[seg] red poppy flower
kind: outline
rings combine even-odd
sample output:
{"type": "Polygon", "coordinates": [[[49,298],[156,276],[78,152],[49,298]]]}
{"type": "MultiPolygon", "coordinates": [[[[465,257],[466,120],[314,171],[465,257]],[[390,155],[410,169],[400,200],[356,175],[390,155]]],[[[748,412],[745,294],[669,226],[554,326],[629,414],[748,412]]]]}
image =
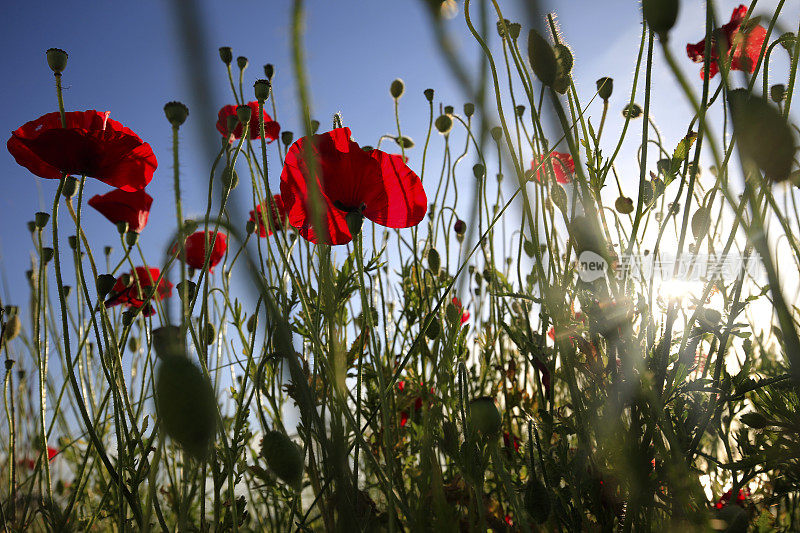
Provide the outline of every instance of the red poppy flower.
{"type": "MultiPolygon", "coordinates": [[[[133,308],[140,308],[146,303],[143,299],[149,292],[160,274],[160,269],[154,268],[136,267],[135,272],[131,271],[129,275],[119,276],[111,292],[112,296],[105,302],[105,307],[109,308],[121,304],[133,308]],[[125,283],[132,280],[129,285],[125,283]]],[[[162,279],[153,295],[153,299],[158,300],[171,296],[173,286],[167,279],[162,279]]],[[[150,308],[144,312],[144,316],[152,316],[156,312],[150,308]]]]}
{"type": "Polygon", "coordinates": [[[130,230],[138,233],[146,226],[153,198],[143,190],[131,192],[115,189],[103,195],[96,195],[88,200],[88,204],[98,211],[110,221],[115,224],[122,222],[127,222],[130,230]]]}
{"type": "Polygon", "coordinates": [[[262,209],[266,209],[263,203],[258,205],[255,210],[251,210],[249,220],[256,222],[258,232],[260,237],[264,238],[272,234],[273,230],[282,230],[286,219],[286,211],[283,200],[280,194],[275,194],[273,198],[271,214],[271,219],[269,222],[270,227],[268,229],[262,216],[262,209]]]}
{"type": "MultiPolygon", "coordinates": [[[[727,505],[730,501],[732,497],[732,488],[722,495],[719,501],[715,505],[715,509],[721,509],[727,505]]],[[[744,507],[745,502],[749,496],[749,492],[746,488],[738,491],[737,497],[734,503],[740,506],[740,507],[744,507]]]]}
{"type": "Polygon", "coordinates": [[[143,189],[151,180],[158,163],[149,144],[144,142],[131,130],[120,123],[108,118],[109,112],[90,111],[66,113],[66,128],[62,126],[60,114],[56,112],[47,114],[18,128],[7,142],[8,149],[17,162],[39,177],[50,179],[60,179],[66,174],[83,175],[93,177],[109,185],[129,192],[143,189]]]}
{"type": "MultiPolygon", "coordinates": [[[[206,256],[206,235],[204,231],[198,231],[187,237],[185,244],[186,256],[186,264],[193,268],[202,269],[204,265],[206,256]]],[[[209,261],[209,271],[213,272],[214,268],[223,258],[227,249],[226,235],[221,233],[216,233],[216,239],[214,239],[215,232],[209,230],[208,235],[208,239],[209,245],[213,240],[213,248],[211,251],[209,261]]]]}
{"type": "MultiPolygon", "coordinates": [[[[216,129],[225,137],[229,135],[228,128],[228,116],[236,116],[236,106],[232,105],[226,105],[218,112],[218,120],[216,124],[216,129]]],[[[251,109],[251,118],[249,124],[249,139],[253,140],[260,139],[260,122],[258,119],[258,109],[259,105],[257,101],[252,101],[247,104],[251,109]]],[[[275,121],[264,110],[263,114],[265,133],[265,137],[268,143],[277,139],[280,132],[280,127],[279,123],[275,121]]],[[[239,139],[242,135],[243,125],[237,122],[229,140],[231,142],[235,139],[239,139]]]]}
{"type": "Polygon", "coordinates": [[[419,178],[403,161],[402,156],[389,154],[376,149],[365,153],[356,142],[350,140],[350,128],[338,128],[320,135],[314,135],[310,141],[304,137],[295,142],[288,151],[281,177],[281,191],[290,224],[298,229],[302,236],[312,242],[320,240],[333,245],[344,244],[353,240],[345,220],[348,212],[361,212],[363,216],[380,225],[395,228],[411,227],[419,223],[427,211],[427,198],[419,178]],[[317,180],[321,198],[323,236],[316,236],[313,227],[307,182],[312,178],[317,180]],[[314,178],[304,158],[307,148],[319,172],[314,178]]]}
{"type": "Polygon", "coordinates": [[[400,424],[401,428],[406,426],[409,419],[409,415],[407,411],[402,411],[401,413],[400,424]]]}
{"type": "Polygon", "coordinates": [[[508,432],[503,432],[503,439],[504,445],[509,451],[512,447],[516,452],[520,452],[520,442],[517,436],[512,435],[508,432]]]}
{"type": "Polygon", "coordinates": [[[397,386],[399,391],[402,392],[404,391],[406,383],[404,380],[402,380],[398,382],[397,386]]]}
{"type": "MultiPolygon", "coordinates": [[[[570,183],[571,178],[575,171],[575,164],[570,154],[552,151],[550,155],[551,162],[557,183],[562,184],[570,183]]],[[[548,168],[546,162],[540,165],[545,160],[545,156],[541,155],[538,162],[533,160],[531,168],[536,170],[536,180],[541,182],[544,175],[548,168]]]]}
{"type": "MultiPolygon", "coordinates": [[[[460,322],[462,325],[468,321],[470,317],[470,313],[467,311],[462,311],[462,314],[460,322]]],[[[458,310],[462,310],[463,308],[461,301],[457,297],[453,297],[452,302],[458,310]]]]}
{"type": "MultiPolygon", "coordinates": [[[[718,63],[719,53],[717,46],[720,34],[724,35],[728,49],[724,52],[731,57],[731,69],[753,73],[760,54],[762,46],[766,37],[766,29],[759,25],[754,25],[744,31],[740,31],[747,12],[747,6],[740,5],[733,10],[730,21],[715,31],[712,36],[711,53],[709,68],[710,77],[714,77],[719,71],[718,63]],[[730,55],[730,49],[733,45],[733,51],[730,55]]],[[[704,59],[706,41],[705,39],[693,45],[688,43],[686,48],[688,57],[697,63],[702,63],[704,59]]],[[[704,79],[704,72],[701,68],[700,76],[704,79]]]]}

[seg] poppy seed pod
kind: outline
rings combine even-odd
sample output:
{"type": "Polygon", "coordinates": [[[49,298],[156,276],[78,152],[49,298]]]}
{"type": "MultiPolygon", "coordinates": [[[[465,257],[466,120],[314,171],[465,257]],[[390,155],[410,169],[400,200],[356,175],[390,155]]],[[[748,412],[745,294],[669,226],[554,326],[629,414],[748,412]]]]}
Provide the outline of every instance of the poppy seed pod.
{"type": "Polygon", "coordinates": [[[21,321],[17,315],[14,315],[8,319],[5,325],[5,328],[3,332],[3,337],[5,341],[10,341],[17,337],[21,330],[21,321]]]}
{"type": "Polygon", "coordinates": [[[256,229],[256,222],[253,220],[248,220],[245,227],[247,235],[254,233],[256,229]]]}
{"type": "Polygon", "coordinates": [[[474,114],[475,110],[475,106],[472,102],[468,102],[464,104],[463,109],[465,116],[469,118],[470,117],[474,114]]]}
{"type": "Polygon", "coordinates": [[[667,41],[667,33],[674,25],[677,19],[679,8],[679,0],[642,0],[643,16],[648,25],[652,31],[658,34],[661,40],[667,41]]]}
{"type": "Polygon", "coordinates": [[[281,139],[283,143],[287,146],[291,144],[293,140],[293,132],[291,131],[283,131],[281,134],[281,139]]]}
{"type": "Polygon", "coordinates": [[[601,77],[596,82],[598,94],[604,101],[608,101],[613,91],[613,79],[609,77],[601,77]]]}
{"type": "Polygon", "coordinates": [[[49,263],[52,259],[54,255],[54,249],[49,247],[43,247],[41,251],[41,256],[42,260],[45,264],[49,263]]]}
{"type": "Polygon", "coordinates": [[[37,212],[34,217],[34,221],[37,228],[42,229],[46,226],[49,220],[50,216],[47,212],[37,212]]]}
{"type": "Polygon", "coordinates": [[[433,100],[434,94],[434,90],[430,88],[424,90],[424,95],[428,102],[432,102],[433,100]]]}
{"type": "Polygon", "coordinates": [[[451,115],[454,113],[454,107],[451,105],[446,105],[443,110],[444,112],[444,114],[451,115]]]}
{"type": "Polygon", "coordinates": [[[451,131],[453,123],[452,119],[447,115],[441,115],[435,120],[434,124],[438,132],[446,136],[451,131]]]}
{"type": "Polygon", "coordinates": [[[265,79],[258,79],[254,84],[254,92],[256,99],[260,102],[264,102],[269,96],[270,91],[271,87],[271,83],[265,79]]]}
{"type": "Polygon", "coordinates": [[[188,107],[183,103],[175,101],[172,101],[165,104],[164,109],[165,115],[167,119],[173,127],[179,127],[184,123],[188,116],[189,112],[188,107]]]}
{"type": "Polygon", "coordinates": [[[36,225],[34,221],[28,221],[26,224],[27,227],[30,233],[34,233],[37,229],[36,225]]]}
{"type": "Polygon", "coordinates": [[[121,221],[116,223],[116,227],[118,232],[120,235],[124,235],[128,231],[129,227],[129,223],[126,221],[121,221]]]}
{"type": "Polygon", "coordinates": [[[395,99],[399,99],[404,92],[404,87],[405,89],[404,83],[402,79],[398,78],[393,81],[390,86],[390,92],[391,96],[395,99]]]}
{"type": "Polygon", "coordinates": [[[271,81],[273,77],[275,72],[274,65],[269,63],[267,63],[263,67],[266,78],[271,81]]]}
{"type": "Polygon", "coordinates": [[[176,289],[178,292],[179,297],[183,299],[184,292],[186,296],[189,301],[194,298],[196,291],[196,283],[190,280],[180,281],[176,286],[176,289]]]}
{"type": "Polygon", "coordinates": [[[250,121],[252,116],[252,112],[251,108],[247,105],[240,105],[236,107],[236,115],[238,119],[242,124],[246,124],[250,121]]]}
{"type": "Polygon", "coordinates": [[[220,58],[225,65],[230,65],[233,59],[231,47],[219,47],[219,54],[220,58]]]}
{"type": "Polygon", "coordinates": [[[515,113],[517,117],[521,117],[524,115],[525,109],[526,109],[524,105],[519,105],[515,107],[515,113]]]}
{"type": "Polygon", "coordinates": [[[484,177],[485,173],[485,167],[481,164],[475,164],[473,167],[473,172],[474,176],[476,179],[480,179],[484,177]]]}
{"type": "Polygon", "coordinates": [[[78,186],[79,180],[74,176],[69,175],[64,181],[64,185],[62,193],[65,198],[72,198],[76,194],[78,186]]]}
{"type": "Polygon", "coordinates": [[[282,432],[272,430],[266,433],[261,441],[261,455],[266,461],[268,467],[278,478],[296,490],[301,488],[305,465],[303,449],[282,432]]]}
{"type": "Polygon", "coordinates": [[[785,85],[781,84],[775,84],[770,89],[770,97],[774,103],[780,103],[784,101],[786,97],[786,89],[785,85]]]}
{"type": "Polygon", "coordinates": [[[470,423],[472,428],[479,434],[486,437],[496,436],[499,432],[501,428],[502,420],[493,398],[488,396],[473,399],[470,403],[470,423]]]}
{"type": "Polygon", "coordinates": [[[68,58],[68,54],[64,50],[56,48],[49,48],[46,52],[47,61],[48,65],[55,74],[60,74],[65,70],[68,58]]]}
{"type": "Polygon", "coordinates": [[[237,65],[240,70],[244,70],[248,67],[249,63],[248,59],[244,56],[238,56],[236,60],[237,61],[237,65]]]}
{"type": "Polygon", "coordinates": [[[345,218],[347,226],[351,236],[355,236],[359,234],[361,230],[363,223],[364,215],[359,211],[351,211],[346,214],[345,218]]]}
{"type": "Polygon", "coordinates": [[[122,322],[123,326],[128,327],[132,324],[136,316],[136,312],[132,310],[126,310],[121,314],[122,322]]]}
{"type": "Polygon", "coordinates": [[[72,250],[76,250],[78,246],[78,237],[74,235],[72,235],[68,237],[68,244],[72,250]]]}
{"type": "Polygon", "coordinates": [[[558,71],[558,65],[555,53],[552,47],[546,39],[534,29],[530,29],[528,43],[528,53],[529,59],[532,69],[539,80],[546,86],[552,86],[555,82],[558,71]]]}
{"type": "Polygon", "coordinates": [[[96,282],[96,286],[98,294],[100,298],[104,298],[107,294],[111,292],[116,282],[116,280],[114,276],[110,274],[102,274],[97,277],[96,282]]]}

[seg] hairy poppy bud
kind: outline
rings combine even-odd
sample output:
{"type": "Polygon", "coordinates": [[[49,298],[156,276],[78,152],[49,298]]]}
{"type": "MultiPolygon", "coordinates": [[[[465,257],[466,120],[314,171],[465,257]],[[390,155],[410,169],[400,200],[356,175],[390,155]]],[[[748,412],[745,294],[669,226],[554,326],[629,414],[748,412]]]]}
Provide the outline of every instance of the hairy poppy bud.
{"type": "Polygon", "coordinates": [[[291,144],[293,140],[293,132],[291,131],[283,131],[281,134],[281,139],[283,143],[287,146],[291,144]]]}
{"type": "Polygon", "coordinates": [[[441,115],[435,120],[434,124],[438,132],[444,135],[449,133],[452,128],[453,122],[449,115],[441,115]]]}
{"type": "Polygon", "coordinates": [[[706,207],[702,206],[693,214],[691,221],[691,227],[693,236],[698,239],[705,235],[708,231],[710,226],[710,210],[706,207]]]}
{"type": "Polygon", "coordinates": [[[641,117],[643,113],[642,108],[638,104],[635,103],[626,105],[623,109],[622,112],[623,117],[627,118],[636,119],[641,117]]]}
{"type": "Polygon", "coordinates": [[[763,414],[756,412],[750,412],[746,413],[740,417],[743,423],[752,428],[757,429],[762,429],[768,425],[769,423],[765,416],[763,414]]]}
{"type": "Polygon", "coordinates": [[[558,43],[553,48],[557,64],[557,71],[556,78],[552,86],[554,90],[562,94],[566,93],[572,81],[571,74],[574,63],[574,59],[571,50],[564,44],[558,43]]]}
{"type": "Polygon", "coordinates": [[[183,299],[185,293],[188,302],[193,299],[196,291],[196,283],[190,280],[180,281],[176,286],[178,292],[178,296],[183,299]]]}
{"type": "Polygon", "coordinates": [[[204,459],[213,441],[216,431],[216,418],[217,402],[210,382],[200,369],[188,360],[185,356],[162,359],[156,378],[155,393],[155,402],[158,416],[166,433],[188,453],[198,459],[204,459]]]}
{"type": "Polygon", "coordinates": [[[258,322],[258,316],[254,313],[248,320],[246,324],[247,331],[251,333],[256,329],[258,322]]]}
{"type": "Polygon", "coordinates": [[[431,271],[436,275],[439,271],[441,266],[441,262],[440,255],[436,249],[432,248],[428,250],[427,258],[429,267],[431,271]]]}
{"type": "Polygon", "coordinates": [[[258,79],[254,84],[254,93],[256,98],[259,102],[263,102],[268,99],[271,87],[271,83],[265,79],[258,79]]]}
{"type": "Polygon", "coordinates": [[[47,61],[48,65],[55,74],[60,74],[65,70],[68,58],[68,54],[64,50],[56,48],[49,48],[46,52],[47,61]]]}
{"type": "Polygon", "coordinates": [[[320,122],[317,120],[311,120],[311,132],[312,134],[316,134],[320,126],[320,122]]]}
{"type": "Polygon", "coordinates": [[[349,230],[352,237],[354,237],[360,233],[364,218],[363,214],[359,211],[350,211],[345,216],[347,225],[349,230]]]}
{"type": "Polygon", "coordinates": [[[466,225],[465,221],[462,220],[458,218],[454,224],[453,229],[457,236],[463,236],[466,230],[466,225]]]}
{"type": "Polygon", "coordinates": [[[552,86],[556,79],[558,68],[557,60],[553,48],[545,38],[535,30],[531,29],[529,33],[528,44],[528,53],[529,59],[532,69],[539,80],[546,86],[552,86]]]}
{"type": "Polygon", "coordinates": [[[219,54],[220,58],[225,65],[230,65],[233,59],[231,47],[219,47],[219,54]]]}
{"type": "Polygon", "coordinates": [[[69,247],[73,250],[77,250],[78,246],[78,237],[74,235],[72,235],[68,237],[68,243],[69,247]]]}
{"type": "Polygon", "coordinates": [[[64,181],[64,185],[62,193],[65,198],[72,198],[76,194],[79,182],[77,177],[71,176],[67,176],[64,181]]]}
{"type": "Polygon", "coordinates": [[[132,310],[127,310],[122,313],[121,317],[122,319],[122,323],[124,327],[130,327],[133,322],[136,316],[136,311],[132,310]]]}
{"type": "Polygon", "coordinates": [[[545,522],[550,514],[551,506],[549,493],[544,485],[533,475],[532,475],[527,484],[525,489],[524,500],[526,510],[531,517],[536,523],[541,524],[545,522]]]}
{"type": "Polygon", "coordinates": [[[247,124],[251,120],[252,114],[252,109],[247,105],[239,105],[236,109],[236,115],[239,121],[243,124],[247,124]]]}
{"type": "Polygon", "coordinates": [[[188,116],[189,112],[188,107],[183,103],[175,101],[172,101],[165,104],[164,109],[165,115],[167,119],[173,127],[179,127],[184,123],[188,116]]]}
{"type": "Polygon", "coordinates": [[[17,315],[15,314],[8,319],[5,325],[5,328],[3,332],[3,337],[6,341],[10,341],[18,336],[21,330],[21,321],[17,315]]]}
{"type": "Polygon", "coordinates": [[[124,235],[128,230],[129,229],[129,225],[127,221],[121,221],[116,224],[116,226],[117,230],[120,235],[124,235]]]}
{"type": "Polygon", "coordinates": [[[205,326],[201,331],[201,332],[205,338],[204,339],[206,344],[209,345],[213,344],[217,334],[216,328],[213,324],[209,322],[205,326]]]}
{"type": "Polygon", "coordinates": [[[237,61],[237,65],[240,70],[244,70],[248,67],[249,63],[248,59],[244,56],[238,56],[236,60],[237,61]]]}
{"type": "Polygon", "coordinates": [[[470,402],[470,423],[472,428],[480,435],[487,437],[495,436],[499,433],[502,422],[500,414],[492,397],[485,396],[474,399],[470,402]]]}
{"type": "Polygon", "coordinates": [[[404,92],[404,88],[405,88],[403,80],[398,78],[393,81],[390,86],[390,92],[391,96],[395,99],[399,99],[404,92]]]}
{"type": "Polygon", "coordinates": [[[430,102],[434,101],[433,100],[434,94],[434,90],[430,88],[424,90],[424,95],[426,99],[430,102]]]}
{"type": "Polygon", "coordinates": [[[613,79],[609,77],[602,77],[595,82],[597,86],[598,94],[604,101],[608,101],[613,91],[613,79]]]}
{"type": "Polygon", "coordinates": [[[138,241],[139,237],[139,233],[132,231],[127,231],[125,234],[125,241],[127,245],[127,246],[132,247],[136,245],[138,241]]]}
{"type": "Polygon", "coordinates": [[[652,31],[659,35],[659,39],[667,41],[667,33],[674,25],[677,19],[679,8],[679,0],[642,0],[643,16],[652,31]]]}
{"type": "Polygon", "coordinates": [[[629,214],[633,212],[634,208],[632,198],[621,196],[616,199],[615,204],[615,208],[619,213],[624,214],[629,214]]]}
{"type": "Polygon", "coordinates": [[[269,63],[267,63],[263,67],[266,78],[271,81],[273,77],[275,72],[274,65],[269,63]]]}
{"type": "Polygon", "coordinates": [[[485,173],[485,167],[481,164],[475,164],[473,167],[473,172],[474,176],[476,179],[480,179],[484,177],[485,173]]]}
{"type": "Polygon", "coordinates": [[[114,276],[110,274],[102,274],[97,277],[96,282],[96,286],[99,297],[103,298],[110,293],[114,286],[116,282],[116,280],[114,276]]]}
{"type": "Polygon", "coordinates": [[[425,332],[425,334],[428,338],[432,340],[437,338],[441,331],[441,326],[438,320],[434,319],[428,326],[425,332]]]}
{"type": "Polygon", "coordinates": [[[235,189],[238,184],[239,180],[237,172],[230,166],[226,166],[222,173],[221,179],[223,186],[227,189],[235,189]]]}
{"type": "Polygon", "coordinates": [[[396,143],[400,146],[405,149],[409,149],[414,146],[414,142],[410,137],[404,136],[399,136],[394,139],[396,143]]]}
{"type": "Polygon", "coordinates": [[[774,103],[780,103],[784,101],[786,97],[786,88],[784,84],[775,84],[770,89],[770,97],[774,103]]]}
{"type": "Polygon", "coordinates": [[[272,430],[266,433],[261,441],[261,455],[266,461],[268,467],[278,478],[296,490],[301,488],[305,464],[302,448],[281,432],[272,430]]]}
{"type": "Polygon", "coordinates": [[[470,117],[474,114],[475,110],[475,106],[472,102],[468,102],[464,104],[463,109],[465,116],[469,118],[470,117]]]}
{"type": "Polygon", "coordinates": [[[54,249],[49,247],[43,247],[41,252],[41,256],[42,260],[45,264],[49,263],[52,259],[54,255],[54,249]]]}
{"type": "Polygon", "coordinates": [[[35,215],[34,221],[37,228],[42,229],[46,226],[49,220],[50,216],[47,212],[37,212],[35,215]]]}

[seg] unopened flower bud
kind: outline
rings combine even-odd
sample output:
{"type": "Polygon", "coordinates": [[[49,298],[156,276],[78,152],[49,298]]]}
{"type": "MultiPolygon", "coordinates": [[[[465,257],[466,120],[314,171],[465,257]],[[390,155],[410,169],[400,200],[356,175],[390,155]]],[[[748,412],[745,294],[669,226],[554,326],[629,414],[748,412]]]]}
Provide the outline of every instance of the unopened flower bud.
{"type": "Polygon", "coordinates": [[[246,233],[248,234],[252,234],[255,232],[256,226],[256,222],[252,220],[248,220],[246,224],[246,233]]]}
{"type": "Polygon", "coordinates": [[[558,71],[558,65],[553,48],[545,38],[535,30],[531,29],[529,33],[528,42],[528,54],[530,63],[536,77],[546,86],[552,86],[556,79],[558,71]]]}
{"type": "Polygon", "coordinates": [[[123,326],[128,327],[132,324],[134,319],[136,315],[136,312],[132,310],[127,310],[123,312],[121,317],[123,326]]]}
{"type": "Polygon", "coordinates": [[[226,126],[228,134],[232,135],[235,129],[239,122],[237,115],[228,115],[226,119],[226,126]]]}
{"type": "Polygon", "coordinates": [[[247,124],[251,119],[252,113],[252,109],[247,105],[239,105],[236,109],[236,114],[239,121],[243,124],[247,124]]]}
{"type": "Polygon", "coordinates": [[[236,60],[237,61],[237,65],[240,70],[244,70],[248,67],[249,63],[248,59],[244,56],[238,56],[236,60]]]}
{"type": "Polygon", "coordinates": [[[215,326],[211,323],[206,323],[205,327],[201,330],[205,338],[205,343],[208,345],[213,344],[216,337],[217,333],[215,326]]]}
{"type": "Polygon", "coordinates": [[[73,288],[69,285],[64,285],[63,287],[62,296],[65,300],[69,298],[71,294],[73,288]]]}
{"type": "Polygon", "coordinates": [[[226,166],[222,173],[221,179],[223,186],[230,190],[235,189],[238,184],[239,180],[237,172],[230,166],[226,166]]]}
{"type": "Polygon", "coordinates": [[[126,221],[121,221],[116,223],[116,227],[119,234],[123,235],[128,231],[129,227],[129,223],[126,221]]]}
{"type": "Polygon", "coordinates": [[[6,359],[5,362],[5,367],[6,371],[10,371],[12,370],[15,363],[15,360],[11,359],[6,359]]]}
{"type": "Polygon", "coordinates": [[[179,298],[183,299],[185,294],[187,301],[191,301],[194,297],[196,290],[196,283],[190,280],[188,280],[179,282],[176,286],[176,288],[179,298]]]}
{"type": "Polygon", "coordinates": [[[458,219],[455,223],[453,227],[454,231],[455,232],[457,236],[463,236],[466,230],[466,224],[464,220],[458,219]]]}
{"type": "Polygon", "coordinates": [[[269,81],[265,79],[258,79],[254,84],[254,93],[256,98],[259,102],[263,102],[268,99],[270,93],[271,85],[269,81]]]}
{"type": "Polygon", "coordinates": [[[399,99],[404,92],[404,88],[405,88],[403,80],[398,78],[393,81],[390,86],[390,92],[391,96],[395,99],[399,99]]]}
{"type": "Polygon", "coordinates": [[[624,214],[629,214],[633,212],[634,208],[632,198],[621,196],[616,199],[615,204],[615,208],[619,213],[624,214]]]}
{"type": "Polygon", "coordinates": [[[405,149],[409,149],[414,146],[414,142],[410,137],[404,136],[399,136],[394,139],[396,143],[400,146],[405,149]]]}
{"type": "Polygon", "coordinates": [[[113,288],[116,283],[116,280],[114,276],[110,274],[102,274],[97,277],[96,282],[96,286],[98,294],[101,299],[111,292],[113,288]]]}
{"type": "Polygon", "coordinates": [[[268,63],[264,65],[264,72],[267,79],[271,81],[274,75],[275,69],[274,70],[274,65],[268,63]]]}
{"type": "Polygon", "coordinates": [[[475,110],[475,106],[472,102],[468,102],[464,104],[463,109],[464,113],[467,118],[471,117],[474,114],[475,110]]]}
{"type": "Polygon", "coordinates": [[[66,176],[62,193],[65,198],[72,198],[76,194],[79,182],[78,178],[71,176],[66,176]]]}
{"type": "Polygon", "coordinates": [[[42,260],[45,264],[49,263],[52,259],[54,255],[54,249],[50,247],[43,247],[41,252],[41,256],[42,260]]]}
{"type": "Polygon", "coordinates": [[[440,255],[436,249],[432,248],[428,250],[427,259],[430,270],[435,274],[438,273],[441,267],[441,260],[440,255]]]}
{"type": "Polygon", "coordinates": [[[256,329],[258,322],[258,316],[254,313],[248,320],[246,324],[246,328],[248,332],[252,333],[256,329]]]}
{"type": "Polygon", "coordinates": [[[642,4],[644,20],[646,21],[652,31],[659,35],[659,38],[666,41],[667,33],[674,25],[677,19],[679,8],[679,0],[643,0],[642,4]]]}
{"type": "Polygon", "coordinates": [[[424,90],[424,95],[426,99],[430,102],[434,101],[433,100],[434,94],[434,90],[430,88],[424,90]]]}
{"type": "Polygon", "coordinates": [[[786,89],[785,85],[781,84],[775,84],[770,89],[770,96],[773,102],[778,103],[778,104],[784,101],[786,97],[786,89]]]}
{"type": "Polygon", "coordinates": [[[288,130],[286,131],[281,132],[281,139],[283,143],[287,146],[291,144],[293,140],[293,132],[288,130]]]}
{"type": "Polygon", "coordinates": [[[435,120],[434,124],[439,133],[445,135],[447,134],[452,130],[453,122],[449,115],[441,115],[435,120]]]}
{"type": "Polygon", "coordinates": [[[220,58],[225,65],[230,65],[233,59],[231,47],[219,47],[219,54],[220,58]]]}
{"type": "Polygon", "coordinates": [[[68,243],[69,247],[73,250],[77,250],[79,241],[78,242],[78,237],[74,235],[72,235],[68,237],[68,243]]]}
{"type": "Polygon", "coordinates": [[[602,77],[596,81],[597,91],[598,89],[598,94],[604,101],[608,101],[613,91],[613,79],[609,77],[602,77]]]}
{"type": "Polygon", "coordinates": [[[42,229],[46,226],[49,220],[50,216],[47,212],[37,212],[35,215],[34,221],[37,228],[42,229]]]}
{"type": "Polygon", "coordinates": [[[47,62],[52,71],[56,74],[62,73],[66,67],[68,58],[68,54],[63,50],[56,48],[51,48],[46,51],[47,62]]]}
{"type": "Polygon", "coordinates": [[[180,102],[172,101],[165,104],[164,109],[165,115],[167,119],[173,127],[178,127],[182,125],[188,117],[189,111],[187,106],[180,102]]]}

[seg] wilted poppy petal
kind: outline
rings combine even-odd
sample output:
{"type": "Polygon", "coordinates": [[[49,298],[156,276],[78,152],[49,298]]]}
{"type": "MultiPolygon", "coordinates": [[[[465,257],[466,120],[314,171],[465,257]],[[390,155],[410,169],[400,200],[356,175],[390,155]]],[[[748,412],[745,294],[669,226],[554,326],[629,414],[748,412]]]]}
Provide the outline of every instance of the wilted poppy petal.
{"type": "Polygon", "coordinates": [[[143,190],[129,192],[119,189],[115,189],[103,195],[95,195],[88,200],[88,204],[98,211],[110,221],[115,224],[122,222],[127,222],[130,230],[138,233],[146,226],[152,204],[153,198],[143,190]]]}

